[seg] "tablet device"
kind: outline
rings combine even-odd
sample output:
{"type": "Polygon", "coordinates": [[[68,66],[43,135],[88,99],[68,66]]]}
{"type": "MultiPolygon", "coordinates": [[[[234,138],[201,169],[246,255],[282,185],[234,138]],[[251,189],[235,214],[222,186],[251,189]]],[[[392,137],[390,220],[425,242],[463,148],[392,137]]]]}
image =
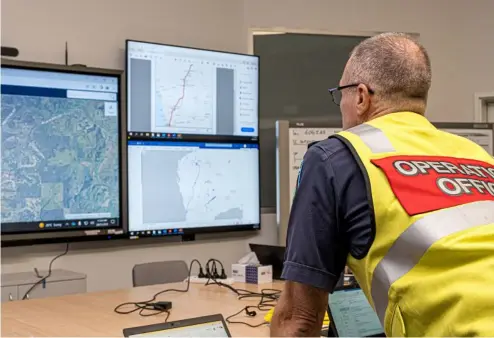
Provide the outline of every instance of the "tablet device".
{"type": "Polygon", "coordinates": [[[335,337],[385,337],[383,328],[376,313],[369,303],[363,291],[357,286],[346,286],[338,288],[328,297],[328,313],[330,320],[330,330],[335,337]]]}
{"type": "Polygon", "coordinates": [[[169,322],[138,327],[124,329],[123,332],[124,337],[231,337],[230,333],[223,317],[221,314],[212,315],[169,322]]]}

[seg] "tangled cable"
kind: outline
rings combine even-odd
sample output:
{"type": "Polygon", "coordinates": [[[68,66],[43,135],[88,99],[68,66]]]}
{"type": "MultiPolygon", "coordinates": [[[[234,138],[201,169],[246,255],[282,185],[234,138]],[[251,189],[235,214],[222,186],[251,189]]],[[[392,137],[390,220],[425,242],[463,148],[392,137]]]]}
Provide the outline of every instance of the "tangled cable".
{"type": "Polygon", "coordinates": [[[218,276],[216,264],[217,262],[221,267],[223,275],[224,269],[223,265],[220,260],[210,259],[206,264],[206,276],[209,272],[208,280],[205,285],[217,285],[228,288],[236,294],[237,294],[239,300],[250,298],[260,298],[259,303],[254,306],[245,306],[239,311],[229,316],[225,319],[228,324],[241,324],[256,328],[269,323],[265,321],[258,324],[252,324],[242,321],[234,321],[231,319],[245,312],[248,316],[253,317],[257,315],[256,309],[259,311],[268,311],[274,307],[281,293],[281,290],[265,288],[259,292],[255,292],[243,289],[235,288],[218,280],[216,276],[218,276]]]}
{"type": "Polygon", "coordinates": [[[192,268],[194,263],[197,263],[201,268],[201,263],[195,259],[190,262],[188,274],[189,277],[187,281],[186,288],[181,290],[179,289],[166,289],[156,293],[153,296],[150,300],[137,302],[127,302],[119,304],[115,307],[114,311],[119,314],[129,314],[138,311],[139,315],[144,316],[151,316],[156,315],[162,313],[168,313],[165,319],[165,323],[167,321],[170,315],[170,311],[162,308],[156,302],[157,297],[162,294],[169,292],[180,292],[184,293],[189,291],[190,283],[190,279],[192,268]],[[133,308],[128,310],[122,310],[122,308],[127,306],[133,306],[133,308]]]}
{"type": "Polygon", "coordinates": [[[185,289],[166,289],[158,292],[149,300],[137,302],[127,302],[117,305],[114,310],[117,314],[130,314],[136,312],[142,316],[151,316],[163,313],[167,314],[165,321],[166,322],[170,315],[170,311],[164,308],[156,301],[158,296],[168,292],[180,292],[184,293],[189,291],[192,268],[195,262],[199,267],[199,277],[203,277],[208,278],[205,285],[207,286],[214,285],[227,288],[236,294],[239,300],[250,298],[260,298],[259,304],[252,306],[246,306],[236,313],[227,317],[225,320],[230,324],[243,324],[252,327],[259,327],[268,323],[264,321],[258,324],[252,324],[241,321],[232,321],[231,319],[244,312],[249,316],[253,317],[257,315],[256,309],[259,311],[267,311],[274,307],[277,300],[281,294],[281,290],[273,289],[263,289],[259,292],[255,292],[243,289],[235,288],[230,285],[221,282],[221,279],[226,279],[225,269],[221,261],[214,259],[209,259],[205,266],[205,274],[201,264],[197,259],[193,259],[189,266],[187,282],[185,289]],[[125,310],[122,308],[132,306],[131,309],[125,310]],[[219,273],[218,264],[221,268],[221,273],[219,273]]]}

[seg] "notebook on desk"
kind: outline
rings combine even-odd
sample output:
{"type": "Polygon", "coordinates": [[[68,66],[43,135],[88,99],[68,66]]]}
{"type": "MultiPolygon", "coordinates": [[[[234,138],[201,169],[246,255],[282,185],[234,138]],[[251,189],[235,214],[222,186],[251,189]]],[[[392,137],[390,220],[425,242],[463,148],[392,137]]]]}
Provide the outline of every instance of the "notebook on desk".
{"type": "Polygon", "coordinates": [[[328,304],[328,313],[330,321],[329,336],[340,337],[385,337],[384,331],[377,315],[371,306],[362,290],[357,286],[345,286],[337,288],[333,293],[329,295],[328,304]]]}
{"type": "Polygon", "coordinates": [[[124,329],[123,332],[124,337],[232,337],[222,315],[220,314],[214,315],[192,318],[176,321],[138,327],[124,329]]]}

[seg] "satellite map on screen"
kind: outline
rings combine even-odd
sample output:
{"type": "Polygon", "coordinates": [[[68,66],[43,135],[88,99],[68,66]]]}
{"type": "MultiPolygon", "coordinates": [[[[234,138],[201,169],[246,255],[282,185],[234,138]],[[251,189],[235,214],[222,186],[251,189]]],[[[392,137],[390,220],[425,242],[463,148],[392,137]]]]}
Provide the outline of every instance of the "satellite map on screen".
{"type": "Polygon", "coordinates": [[[73,99],[16,95],[1,95],[1,143],[1,217],[2,223],[17,222],[29,222],[70,219],[77,215],[86,215],[88,219],[94,214],[105,214],[109,217],[119,217],[119,181],[118,116],[105,116],[105,101],[94,100],[73,99]]]}

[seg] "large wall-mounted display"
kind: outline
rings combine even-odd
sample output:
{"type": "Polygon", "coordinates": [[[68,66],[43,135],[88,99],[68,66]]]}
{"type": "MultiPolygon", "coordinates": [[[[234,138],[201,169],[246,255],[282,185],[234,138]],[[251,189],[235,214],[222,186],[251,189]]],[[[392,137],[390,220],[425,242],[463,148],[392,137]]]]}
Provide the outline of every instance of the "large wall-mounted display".
{"type": "Polygon", "coordinates": [[[258,136],[258,106],[259,60],[257,56],[214,51],[127,40],[128,132],[150,132],[156,135],[167,134],[178,134],[258,136]]]}
{"type": "Polygon", "coordinates": [[[42,241],[56,238],[94,236],[110,236],[122,234],[122,199],[121,150],[122,140],[120,136],[122,71],[96,69],[2,60],[1,72],[1,221],[2,243],[21,240],[42,241]]]}
{"type": "Polygon", "coordinates": [[[128,141],[129,177],[129,231],[131,236],[147,235],[182,234],[208,232],[213,229],[232,230],[257,227],[260,223],[259,214],[259,153],[258,144],[250,143],[231,143],[152,141],[128,141]]]}

